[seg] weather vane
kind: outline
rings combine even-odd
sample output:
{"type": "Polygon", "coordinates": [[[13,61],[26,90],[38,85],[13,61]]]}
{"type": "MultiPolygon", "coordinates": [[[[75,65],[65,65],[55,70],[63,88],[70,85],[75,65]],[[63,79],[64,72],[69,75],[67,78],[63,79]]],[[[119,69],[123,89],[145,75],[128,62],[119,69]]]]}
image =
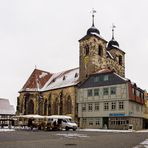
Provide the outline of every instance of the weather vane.
{"type": "Polygon", "coordinates": [[[96,10],[94,10],[94,7],[91,12],[92,14],[92,25],[94,28],[94,15],[96,12],[96,10]]]}
{"type": "Polygon", "coordinates": [[[116,28],[116,27],[113,23],[112,26],[112,39],[114,39],[114,28],[116,28]]]}

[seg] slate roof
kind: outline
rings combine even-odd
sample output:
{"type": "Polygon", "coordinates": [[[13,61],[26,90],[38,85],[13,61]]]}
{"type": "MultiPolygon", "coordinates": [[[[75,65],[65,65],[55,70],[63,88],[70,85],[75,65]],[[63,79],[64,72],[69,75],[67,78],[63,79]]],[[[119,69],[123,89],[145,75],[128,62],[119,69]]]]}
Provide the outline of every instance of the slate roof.
{"type": "Polygon", "coordinates": [[[106,86],[111,85],[122,84],[130,81],[129,79],[122,77],[114,72],[114,71],[107,69],[103,69],[98,71],[97,72],[90,75],[87,79],[80,83],[79,82],[79,86],[77,87],[82,88],[88,88],[93,87],[106,86]],[[108,75],[108,80],[104,80],[104,75],[108,75]],[[98,77],[99,75],[99,79],[97,80],[96,81],[96,77],[98,77]]]}
{"type": "Polygon", "coordinates": [[[79,77],[79,68],[74,68],[76,69],[72,69],[65,71],[53,74],[52,76],[41,90],[41,91],[45,91],[50,90],[61,88],[75,85],[78,83],[79,77]]]}
{"type": "Polygon", "coordinates": [[[0,98],[0,115],[14,115],[15,113],[15,111],[13,105],[10,105],[10,104],[8,99],[4,99],[0,98]]]}

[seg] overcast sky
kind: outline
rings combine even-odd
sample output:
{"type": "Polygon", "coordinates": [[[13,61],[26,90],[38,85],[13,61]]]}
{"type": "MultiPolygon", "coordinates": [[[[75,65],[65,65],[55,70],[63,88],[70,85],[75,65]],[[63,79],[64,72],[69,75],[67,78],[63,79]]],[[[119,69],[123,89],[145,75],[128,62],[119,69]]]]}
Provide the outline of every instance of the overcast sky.
{"type": "Polygon", "coordinates": [[[116,26],[115,33],[115,38],[119,43],[121,49],[126,52],[126,77],[137,83],[137,85],[143,89],[148,89],[148,62],[147,58],[148,50],[148,0],[0,0],[0,78],[0,98],[5,98],[9,99],[12,105],[16,105],[16,101],[18,94],[18,92],[23,86],[36,66],[39,69],[51,72],[57,72],[77,67],[79,66],[79,44],[78,40],[85,35],[88,28],[91,27],[91,11],[93,7],[97,12],[95,15],[95,25],[99,30],[102,36],[108,41],[111,39],[111,27],[113,22],[116,26]]]}

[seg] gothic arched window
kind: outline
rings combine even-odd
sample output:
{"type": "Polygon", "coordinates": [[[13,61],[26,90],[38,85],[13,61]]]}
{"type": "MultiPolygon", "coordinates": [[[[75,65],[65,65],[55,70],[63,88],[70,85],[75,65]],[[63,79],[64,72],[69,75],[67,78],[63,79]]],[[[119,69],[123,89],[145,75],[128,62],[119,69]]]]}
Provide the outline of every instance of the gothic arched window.
{"type": "Polygon", "coordinates": [[[98,51],[98,55],[102,57],[103,55],[103,47],[100,45],[99,44],[98,51]]]}
{"type": "Polygon", "coordinates": [[[58,115],[59,105],[58,98],[55,99],[54,108],[54,114],[57,115],[58,115]]]}
{"type": "Polygon", "coordinates": [[[47,115],[47,99],[44,103],[44,115],[47,115]]]}
{"type": "Polygon", "coordinates": [[[34,114],[34,104],[33,100],[30,100],[28,103],[28,114],[34,114]]]}
{"type": "Polygon", "coordinates": [[[51,115],[51,93],[48,98],[48,115],[51,115]]]}
{"type": "Polygon", "coordinates": [[[72,112],[72,101],[70,96],[68,96],[66,104],[67,106],[67,114],[71,114],[72,112]]]}
{"type": "Polygon", "coordinates": [[[43,100],[40,100],[38,106],[39,104],[39,114],[42,115],[43,115],[43,100]]]}

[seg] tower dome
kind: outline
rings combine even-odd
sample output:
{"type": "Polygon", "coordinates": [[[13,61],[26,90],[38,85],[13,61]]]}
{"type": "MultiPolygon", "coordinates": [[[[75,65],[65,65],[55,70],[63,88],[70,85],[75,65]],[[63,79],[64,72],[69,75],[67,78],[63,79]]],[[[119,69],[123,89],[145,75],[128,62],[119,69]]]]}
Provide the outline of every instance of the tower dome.
{"type": "Polygon", "coordinates": [[[96,35],[100,35],[100,31],[94,26],[94,13],[96,13],[96,11],[94,10],[92,10],[92,25],[87,31],[87,35],[95,34],[96,35]]]}
{"type": "Polygon", "coordinates": [[[119,48],[119,44],[114,38],[114,30],[115,26],[113,24],[112,29],[112,38],[109,42],[107,48],[110,49],[114,47],[115,47],[119,48]]]}
{"type": "Polygon", "coordinates": [[[87,30],[87,35],[93,34],[100,35],[100,31],[94,26],[93,26],[87,30]]]}
{"type": "Polygon", "coordinates": [[[113,38],[109,41],[108,46],[109,49],[113,47],[119,47],[119,43],[113,38]]]}

